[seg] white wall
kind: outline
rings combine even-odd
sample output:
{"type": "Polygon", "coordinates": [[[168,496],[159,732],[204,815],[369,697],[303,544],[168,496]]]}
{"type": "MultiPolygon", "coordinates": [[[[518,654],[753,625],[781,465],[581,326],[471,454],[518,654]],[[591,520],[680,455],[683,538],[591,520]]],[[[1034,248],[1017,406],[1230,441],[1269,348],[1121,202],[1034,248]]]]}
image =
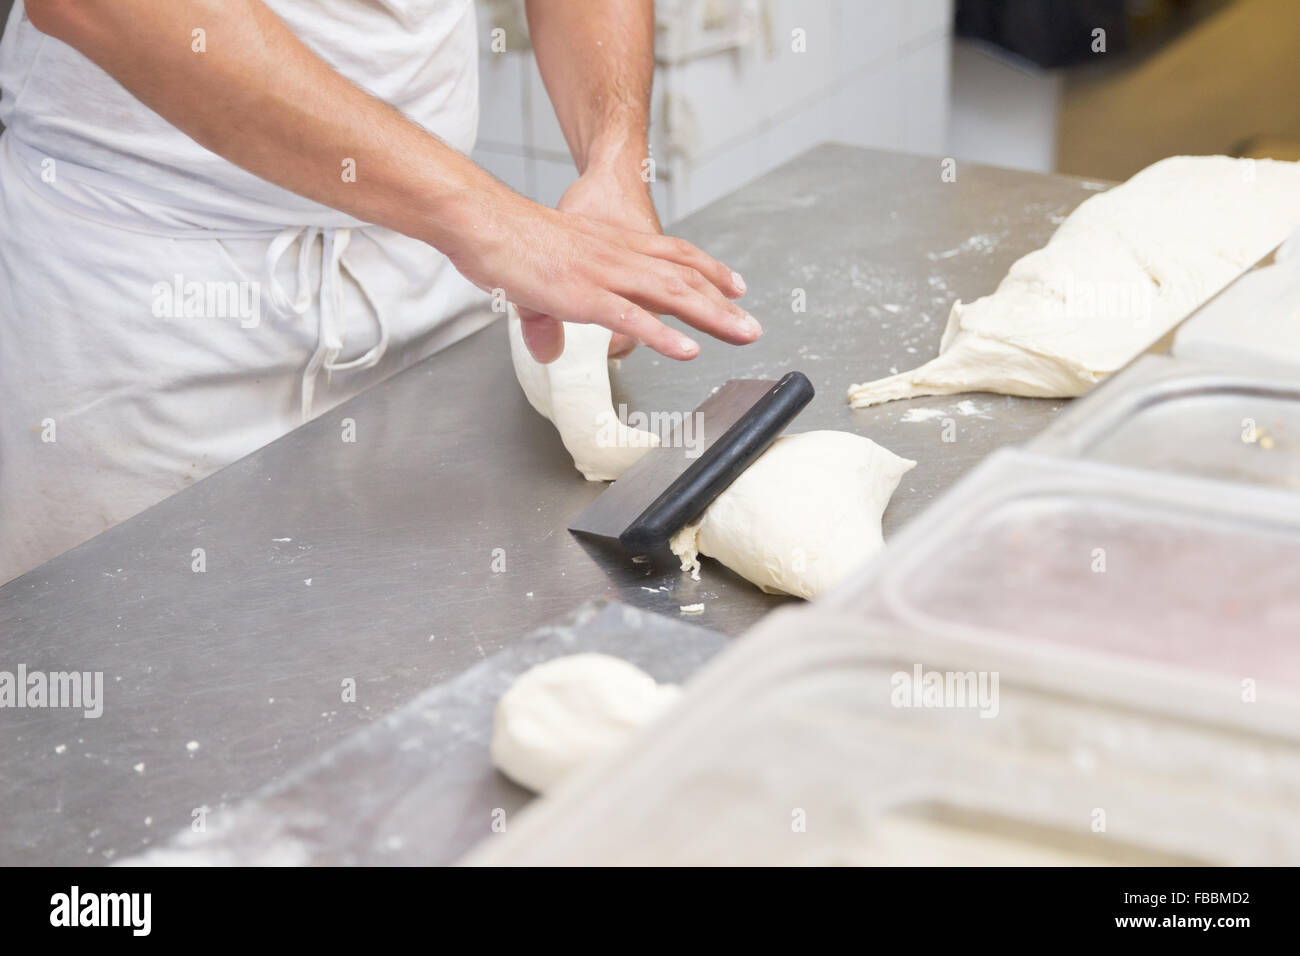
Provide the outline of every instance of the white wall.
{"type": "MultiPolygon", "coordinates": [[[[658,65],[652,107],[651,152],[656,162],[655,199],[665,222],[687,214],[824,140],[943,155],[947,136],[951,0],[660,0],[656,8],[658,65]],[[804,52],[794,50],[795,30],[803,30],[804,52]]],[[[511,186],[544,203],[554,204],[575,173],[527,43],[521,0],[479,0],[482,53],[480,72],[482,113],[476,159],[511,186]],[[492,28],[504,29],[507,52],[491,51],[492,28]]]]}
{"type": "Polygon", "coordinates": [[[954,45],[952,61],[952,92],[948,138],[950,154],[962,159],[1037,172],[1052,172],[1056,166],[1057,127],[1064,79],[1061,70],[1045,70],[988,45],[962,39],[954,45]]]}

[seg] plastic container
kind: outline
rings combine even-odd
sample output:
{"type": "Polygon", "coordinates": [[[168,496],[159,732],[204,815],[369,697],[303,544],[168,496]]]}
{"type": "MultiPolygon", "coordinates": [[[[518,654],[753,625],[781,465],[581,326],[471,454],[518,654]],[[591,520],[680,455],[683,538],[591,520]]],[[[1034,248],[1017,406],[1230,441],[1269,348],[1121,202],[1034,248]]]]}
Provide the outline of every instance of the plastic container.
{"type": "Polygon", "coordinates": [[[1141,468],[1300,491],[1300,375],[1259,369],[1252,371],[1164,356],[1145,356],[1068,411],[1028,446],[1044,454],[1074,456],[1141,468]]]}
{"type": "Polygon", "coordinates": [[[984,646],[895,626],[868,624],[846,611],[812,606],[776,613],[697,676],[683,705],[628,750],[579,776],[517,818],[506,835],[484,842],[465,862],[473,864],[607,865],[774,864],[1294,864],[1300,860],[1300,750],[1295,699],[1283,694],[1248,705],[1230,684],[1190,683],[1155,668],[1128,668],[1104,658],[1077,661],[1068,669],[1033,645],[984,646]],[[898,688],[919,666],[924,674],[997,674],[994,714],[982,706],[899,706],[898,688]]]}

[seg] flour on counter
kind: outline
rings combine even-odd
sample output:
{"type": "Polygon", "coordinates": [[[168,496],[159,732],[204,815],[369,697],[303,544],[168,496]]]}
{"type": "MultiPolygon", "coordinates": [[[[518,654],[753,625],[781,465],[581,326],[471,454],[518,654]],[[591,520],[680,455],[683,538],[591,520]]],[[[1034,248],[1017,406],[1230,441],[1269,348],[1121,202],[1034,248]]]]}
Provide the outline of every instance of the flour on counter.
{"type": "Polygon", "coordinates": [[[904,412],[900,419],[900,422],[907,423],[914,423],[941,419],[949,414],[945,410],[936,408],[911,408],[904,412]]]}
{"type": "Polygon", "coordinates": [[[954,415],[988,418],[992,417],[986,409],[982,409],[969,399],[965,399],[956,403],[948,409],[925,407],[910,408],[904,412],[899,421],[903,423],[916,423],[937,420],[954,415]]]}
{"type": "Polygon", "coordinates": [[[984,234],[972,236],[962,242],[959,246],[938,252],[927,253],[927,258],[933,261],[945,260],[966,252],[989,253],[998,247],[999,239],[992,235],[984,234]]]}
{"type": "Polygon", "coordinates": [[[974,416],[984,418],[992,417],[987,411],[976,406],[973,401],[968,399],[957,402],[954,408],[955,411],[962,416],[974,416]]]}

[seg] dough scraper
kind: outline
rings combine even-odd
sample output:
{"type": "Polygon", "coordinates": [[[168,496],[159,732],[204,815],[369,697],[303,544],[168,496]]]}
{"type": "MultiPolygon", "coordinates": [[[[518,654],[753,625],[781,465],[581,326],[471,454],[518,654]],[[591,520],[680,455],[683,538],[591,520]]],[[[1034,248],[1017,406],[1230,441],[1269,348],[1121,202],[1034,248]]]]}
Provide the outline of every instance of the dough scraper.
{"type": "Polygon", "coordinates": [[[623,548],[634,553],[650,553],[664,546],[677,531],[699,517],[711,502],[762,454],[812,398],[815,390],[805,374],[795,371],[777,379],[731,379],[682,420],[663,444],[651,449],[568,524],[571,531],[617,540],[623,548]]]}

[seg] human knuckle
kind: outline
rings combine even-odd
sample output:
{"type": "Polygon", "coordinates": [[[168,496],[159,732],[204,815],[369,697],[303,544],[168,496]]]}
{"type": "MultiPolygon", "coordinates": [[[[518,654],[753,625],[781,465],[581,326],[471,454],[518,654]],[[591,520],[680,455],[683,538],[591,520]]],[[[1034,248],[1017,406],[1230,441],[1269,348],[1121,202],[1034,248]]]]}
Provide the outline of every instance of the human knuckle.
{"type": "Polygon", "coordinates": [[[670,239],[670,248],[677,255],[685,257],[692,257],[697,251],[694,245],[685,239],[674,237],[670,239]]]}
{"type": "Polygon", "coordinates": [[[674,298],[682,298],[690,295],[693,290],[690,284],[684,276],[678,272],[674,272],[664,277],[663,284],[664,292],[674,298]]]}

